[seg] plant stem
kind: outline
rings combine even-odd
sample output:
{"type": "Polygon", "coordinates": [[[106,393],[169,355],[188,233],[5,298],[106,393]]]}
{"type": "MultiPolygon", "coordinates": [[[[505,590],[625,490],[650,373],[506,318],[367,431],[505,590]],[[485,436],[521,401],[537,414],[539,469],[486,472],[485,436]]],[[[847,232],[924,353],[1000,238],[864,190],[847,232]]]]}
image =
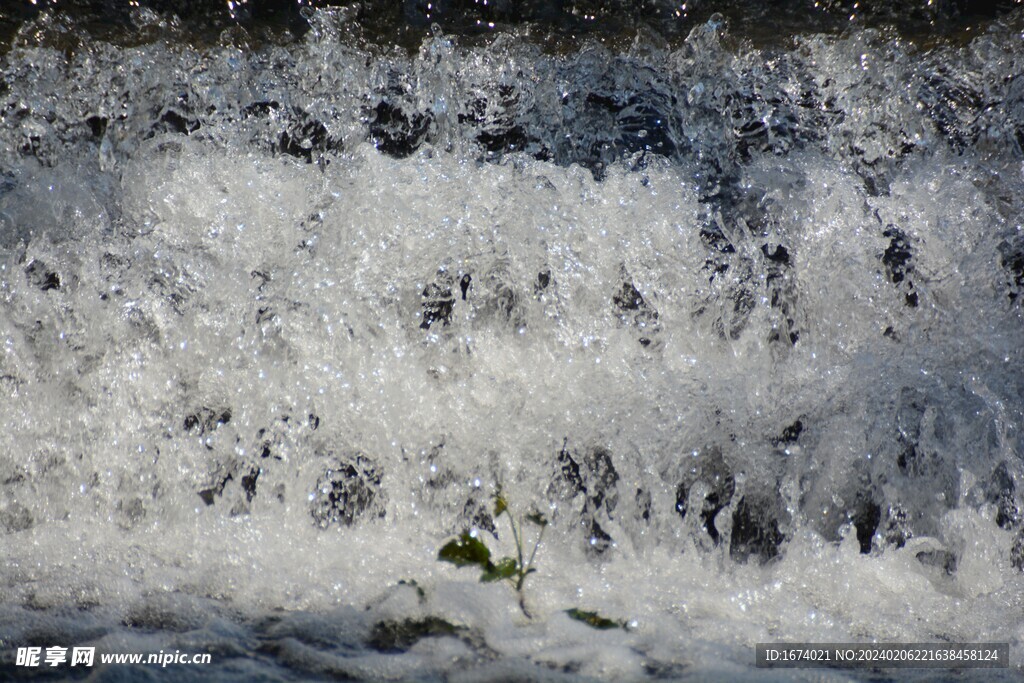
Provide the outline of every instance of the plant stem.
{"type": "Polygon", "coordinates": [[[523,613],[527,618],[532,620],[532,614],[528,610],[525,604],[525,595],[520,590],[519,597],[519,605],[523,613]]]}
{"type": "Polygon", "coordinates": [[[517,567],[520,572],[522,571],[523,556],[522,547],[522,540],[516,527],[513,516],[509,513],[507,513],[510,521],[510,525],[512,530],[516,546],[517,552],[518,563],[517,567]]]}
{"type": "Polygon", "coordinates": [[[541,526],[540,530],[528,563],[525,569],[525,573],[529,573],[530,569],[532,568],[533,562],[540,544],[541,543],[546,526],[541,526]]]}

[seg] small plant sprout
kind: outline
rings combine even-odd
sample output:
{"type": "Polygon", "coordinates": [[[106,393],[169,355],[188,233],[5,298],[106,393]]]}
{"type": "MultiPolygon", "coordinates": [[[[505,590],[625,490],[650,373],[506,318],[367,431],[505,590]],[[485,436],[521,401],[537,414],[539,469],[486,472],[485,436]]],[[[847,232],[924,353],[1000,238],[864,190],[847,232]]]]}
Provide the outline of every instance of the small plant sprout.
{"type": "Polygon", "coordinates": [[[482,571],[479,581],[487,583],[505,580],[512,584],[519,595],[519,603],[523,613],[529,618],[533,618],[526,608],[523,593],[523,588],[526,577],[537,570],[533,566],[548,521],[540,512],[532,512],[524,517],[520,516],[517,524],[516,520],[510,511],[506,500],[499,490],[494,497],[494,520],[504,515],[508,518],[516,548],[516,556],[503,558],[492,563],[490,550],[481,540],[467,531],[441,548],[438,555],[438,560],[449,562],[459,567],[475,565],[480,567],[482,571]],[[526,546],[525,531],[525,521],[540,528],[528,558],[524,551],[526,546]]]}

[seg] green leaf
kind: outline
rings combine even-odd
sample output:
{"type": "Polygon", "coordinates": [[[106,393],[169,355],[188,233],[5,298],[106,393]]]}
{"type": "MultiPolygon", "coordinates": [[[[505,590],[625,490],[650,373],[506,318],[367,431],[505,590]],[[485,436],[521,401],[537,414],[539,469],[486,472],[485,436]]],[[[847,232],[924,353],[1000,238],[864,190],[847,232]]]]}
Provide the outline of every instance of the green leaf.
{"type": "Polygon", "coordinates": [[[491,564],[486,568],[480,578],[480,582],[492,582],[512,578],[517,574],[518,568],[516,560],[510,556],[502,559],[496,564],[491,564]]]}
{"type": "Polygon", "coordinates": [[[548,521],[545,516],[541,513],[536,511],[527,515],[526,520],[538,526],[543,527],[547,527],[548,521]]]}
{"type": "Polygon", "coordinates": [[[494,495],[494,517],[496,518],[508,510],[507,502],[500,492],[494,495]]]}
{"type": "Polygon", "coordinates": [[[566,610],[567,615],[572,619],[582,622],[593,628],[600,630],[608,630],[616,628],[626,628],[625,622],[614,621],[601,616],[595,612],[585,611],[575,608],[566,610]]]}
{"type": "Polygon", "coordinates": [[[438,560],[449,562],[459,567],[471,565],[479,565],[485,568],[490,564],[490,552],[483,542],[472,536],[468,532],[464,532],[459,538],[448,543],[439,550],[438,560]]]}

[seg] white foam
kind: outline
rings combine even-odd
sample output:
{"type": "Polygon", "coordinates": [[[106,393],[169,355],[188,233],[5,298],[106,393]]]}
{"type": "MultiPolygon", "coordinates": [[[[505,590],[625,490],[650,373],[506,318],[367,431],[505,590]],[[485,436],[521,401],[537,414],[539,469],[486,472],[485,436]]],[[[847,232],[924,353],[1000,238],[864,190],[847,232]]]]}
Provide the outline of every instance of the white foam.
{"type": "MultiPolygon", "coordinates": [[[[129,618],[139,612],[166,631],[197,632],[198,643],[247,638],[275,610],[301,636],[282,636],[278,659],[305,670],[393,679],[458,669],[480,653],[463,640],[422,641],[403,654],[345,653],[376,620],[436,616],[480,634],[499,662],[481,676],[542,668],[607,679],[633,679],[659,667],[673,677],[701,670],[720,677],[749,674],[756,641],[1008,641],[1019,668],[1024,580],[1010,562],[1013,534],[996,526],[992,504],[979,499],[994,462],[1020,459],[1020,313],[1006,307],[1002,272],[992,255],[1006,222],[968,161],[940,152],[906,161],[887,196],[865,197],[861,177],[817,148],[755,158],[746,169],[749,187],[762,188],[772,237],[790,249],[798,344],[769,344],[768,333],[777,323],[761,243],[730,225],[737,252],[730,272],[711,281],[700,230],[707,218],[694,166],[653,159],[641,174],[623,161],[597,182],[590,171],[515,154],[489,164],[453,133],[396,160],[359,141],[355,119],[334,122],[344,147],[324,165],[307,164],[229,135],[232,127],[125,143],[113,189],[87,185],[95,161],[48,170],[25,164],[3,206],[5,251],[0,272],[0,369],[8,399],[0,407],[2,510],[26,509],[32,522],[5,535],[4,605],[56,612],[69,605],[129,618]],[[455,532],[468,499],[486,502],[500,484],[519,510],[542,507],[553,519],[524,593],[531,621],[508,586],[478,584],[474,572],[436,562],[437,548],[455,532]],[[699,452],[715,446],[735,475],[735,497],[714,524],[726,537],[741,496],[781,489],[783,554],[766,565],[737,563],[707,537],[694,511],[681,521],[675,499],[699,452]],[[617,473],[618,511],[599,520],[616,545],[599,560],[588,555],[575,501],[548,500],[562,445],[580,452],[597,445],[609,449],[617,473]],[[359,450],[380,466],[385,516],[323,531],[312,524],[309,505],[328,454],[359,450]],[[886,497],[919,512],[917,539],[863,555],[847,515],[868,473],[886,497]],[[922,485],[871,458],[897,460],[904,389],[918,392],[917,448],[932,464],[922,485]],[[917,309],[884,273],[882,227],[892,221],[913,241],[917,309]],[[423,291],[447,274],[454,278],[451,322],[424,329],[423,291]],[[641,329],[611,303],[627,278],[657,315],[656,329],[641,329]],[[733,307],[730,287],[749,287],[755,306],[736,336],[718,333],[733,307]],[[574,606],[632,624],[600,633],[563,614],[574,606]],[[60,288],[43,290],[25,278],[32,259],[59,274],[60,288]],[[785,452],[771,443],[797,417],[807,422],[806,434],[785,452]],[[919,560],[922,551],[956,556],[956,572],[919,560]],[[340,644],[315,647],[306,630],[337,630],[340,644]],[[250,501],[240,483],[251,467],[260,472],[250,501]],[[215,419],[203,429],[187,426],[205,408],[215,419]],[[648,519],[635,501],[639,489],[652,498],[648,519]],[[473,278],[465,301],[457,284],[463,273],[473,278]],[[533,287],[544,270],[551,282],[540,294],[533,287]],[[208,507],[198,492],[219,487],[208,507]],[[396,583],[413,579],[425,597],[396,583]]],[[[413,69],[466,69],[498,79],[507,65],[428,44],[413,69]]],[[[861,78],[842,64],[852,39],[808,47],[822,58],[819,77],[861,78]]],[[[344,65],[351,85],[365,57],[339,49],[316,57],[344,65]]],[[[464,93],[436,72],[433,111],[464,93]]],[[[135,55],[175,65],[181,57],[149,46],[135,55]]],[[[484,537],[504,554],[514,549],[500,519],[500,541],[484,537]]],[[[20,616],[4,623],[17,639],[31,628],[20,616]]],[[[298,72],[316,71],[309,54],[299,56],[298,72]]],[[[147,647],[114,628],[123,647],[147,647]]]]}

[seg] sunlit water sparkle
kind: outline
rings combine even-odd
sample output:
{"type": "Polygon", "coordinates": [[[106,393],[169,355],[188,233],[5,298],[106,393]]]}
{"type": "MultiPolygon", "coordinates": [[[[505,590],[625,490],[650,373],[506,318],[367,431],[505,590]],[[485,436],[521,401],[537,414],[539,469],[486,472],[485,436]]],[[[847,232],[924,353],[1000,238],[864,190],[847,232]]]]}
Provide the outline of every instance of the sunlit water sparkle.
{"type": "Polygon", "coordinates": [[[584,41],[576,52],[549,54],[512,32],[473,48],[439,32],[411,56],[346,40],[343,11],[319,10],[303,42],[249,50],[162,43],[120,48],[96,40],[71,53],[24,38],[5,56],[0,146],[0,644],[94,645],[102,651],[210,651],[213,669],[174,668],[169,676],[249,680],[765,679],[850,680],[852,673],[756,671],[752,644],[765,641],[1011,642],[1011,680],[1023,665],[1022,421],[1024,417],[1024,77],[1019,15],[963,45],[921,50],[881,31],[798,37],[792,50],[726,49],[720,23],[701,25],[675,49],[654,41],[621,53],[584,41]],[[521,607],[514,590],[435,560],[442,543],[469,526],[503,554],[514,550],[504,519],[490,535],[490,497],[500,485],[516,511],[544,510],[551,520],[521,607]],[[437,616],[462,630],[391,649],[372,646],[375,624],[437,616]],[[576,606],[632,625],[598,632],[564,614],[576,606]]]}

